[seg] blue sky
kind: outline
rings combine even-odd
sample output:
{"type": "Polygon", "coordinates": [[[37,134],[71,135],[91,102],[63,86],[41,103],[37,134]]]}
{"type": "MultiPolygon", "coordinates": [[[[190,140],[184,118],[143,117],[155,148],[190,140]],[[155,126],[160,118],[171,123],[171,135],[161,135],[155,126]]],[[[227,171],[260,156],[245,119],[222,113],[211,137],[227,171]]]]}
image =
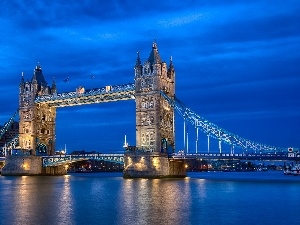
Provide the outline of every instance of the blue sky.
{"type": "MultiPolygon", "coordinates": [[[[4,124],[18,107],[18,86],[23,72],[26,79],[31,79],[35,67],[39,61],[49,86],[54,76],[57,84],[58,92],[73,91],[80,85],[89,88],[134,82],[134,66],[138,50],[143,62],[148,58],[153,40],[157,42],[161,58],[168,63],[171,55],[176,71],[176,96],[193,110],[210,121],[231,132],[258,142],[281,147],[300,147],[299,127],[300,119],[300,2],[296,1],[168,1],[99,1],[93,0],[71,1],[24,1],[6,0],[0,2],[0,81],[2,88],[0,99],[0,124],[4,124]],[[68,76],[70,82],[63,82],[68,76]]],[[[57,148],[63,148],[66,143],[68,150],[80,149],[102,151],[121,151],[125,134],[130,144],[135,145],[135,101],[123,101],[95,105],[61,108],[57,109],[57,148]]],[[[176,122],[176,146],[177,150],[183,147],[183,120],[177,115],[176,122]]],[[[189,125],[190,152],[194,151],[195,129],[189,125]]],[[[206,151],[206,136],[200,138],[200,151],[206,151]]],[[[217,144],[212,143],[212,149],[218,151],[217,144]]]]}

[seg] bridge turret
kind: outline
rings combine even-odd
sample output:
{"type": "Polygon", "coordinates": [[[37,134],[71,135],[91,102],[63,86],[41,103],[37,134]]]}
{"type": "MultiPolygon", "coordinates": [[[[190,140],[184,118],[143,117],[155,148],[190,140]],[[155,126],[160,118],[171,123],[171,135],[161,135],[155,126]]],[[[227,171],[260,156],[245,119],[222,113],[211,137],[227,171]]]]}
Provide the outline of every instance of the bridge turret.
{"type": "Polygon", "coordinates": [[[53,76],[53,80],[51,90],[51,94],[53,94],[57,93],[57,89],[55,79],[53,76]]]}
{"type": "Polygon", "coordinates": [[[23,93],[24,91],[25,86],[24,75],[22,71],[22,75],[21,80],[19,86],[19,94],[23,93]]]}
{"type": "Polygon", "coordinates": [[[170,58],[170,62],[167,74],[168,74],[168,78],[173,79],[171,78],[176,79],[174,78],[175,76],[175,71],[173,63],[172,56],[170,58]]]}
{"type": "Polygon", "coordinates": [[[25,82],[24,77],[24,73],[22,71],[21,81],[20,82],[20,86],[23,85],[23,87],[25,82]]]}
{"type": "Polygon", "coordinates": [[[36,76],[36,72],[37,66],[34,70],[33,76],[31,82],[33,90],[34,91],[32,91],[34,95],[35,97],[38,91],[38,82],[36,76]]]}
{"type": "Polygon", "coordinates": [[[134,70],[135,68],[135,78],[137,78],[141,76],[142,74],[142,67],[143,69],[141,62],[139,52],[137,52],[137,57],[135,66],[134,70]]]}

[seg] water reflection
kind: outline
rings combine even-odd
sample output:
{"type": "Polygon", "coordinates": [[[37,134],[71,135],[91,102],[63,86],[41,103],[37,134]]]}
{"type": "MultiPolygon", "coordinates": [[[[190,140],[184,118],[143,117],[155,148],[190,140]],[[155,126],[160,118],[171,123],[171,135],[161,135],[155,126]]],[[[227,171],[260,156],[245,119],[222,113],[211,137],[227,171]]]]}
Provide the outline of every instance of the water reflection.
{"type": "Polygon", "coordinates": [[[8,204],[13,206],[13,208],[10,212],[10,216],[6,220],[6,224],[40,224],[41,221],[48,221],[48,224],[72,224],[72,218],[71,211],[72,199],[70,196],[70,188],[68,180],[68,176],[62,177],[37,177],[23,176],[15,179],[15,182],[12,186],[13,189],[10,203],[8,204]]]}
{"type": "Polygon", "coordinates": [[[249,224],[285,224],[287,217],[290,224],[298,224],[300,219],[298,214],[300,193],[299,188],[300,181],[298,177],[282,178],[293,180],[289,182],[277,181],[278,174],[265,173],[246,174],[254,177],[250,179],[240,178],[241,173],[235,175],[201,173],[193,174],[194,177],[183,179],[123,179],[121,173],[100,173],[98,174],[75,174],[70,176],[50,177],[0,177],[0,197],[1,201],[0,208],[0,224],[10,225],[21,224],[39,225],[58,224],[143,224],[249,224]],[[221,180],[221,176],[231,176],[227,179],[221,180]],[[282,205],[289,210],[282,210],[282,205]],[[271,219],[265,215],[272,215],[271,219]]]}
{"type": "Polygon", "coordinates": [[[191,202],[189,182],[182,182],[182,179],[135,179],[131,180],[124,180],[124,184],[119,195],[120,200],[119,205],[118,219],[117,224],[187,224],[189,220],[189,210],[191,202]]]}
{"type": "Polygon", "coordinates": [[[13,197],[13,204],[15,207],[12,212],[12,218],[13,224],[36,224],[35,218],[37,213],[42,215],[47,213],[47,202],[51,202],[51,193],[52,189],[51,187],[51,183],[39,182],[40,183],[32,182],[35,178],[31,177],[22,176],[17,182],[16,190],[13,197]],[[45,195],[41,195],[37,194],[41,189],[46,190],[49,194],[45,195]]]}
{"type": "Polygon", "coordinates": [[[13,205],[15,206],[13,210],[11,212],[12,216],[12,220],[13,224],[22,224],[22,220],[25,223],[29,222],[28,221],[28,217],[30,217],[30,213],[33,212],[30,210],[31,206],[27,200],[28,196],[29,188],[27,184],[28,181],[26,176],[22,176],[19,185],[15,188],[17,188],[17,191],[16,191],[14,196],[12,196],[13,205]]]}
{"type": "Polygon", "coordinates": [[[72,208],[73,204],[73,198],[71,194],[70,187],[70,176],[65,174],[63,184],[60,192],[58,192],[59,196],[58,197],[57,208],[56,206],[57,214],[57,223],[59,220],[60,224],[74,224],[74,216],[72,208]]]}

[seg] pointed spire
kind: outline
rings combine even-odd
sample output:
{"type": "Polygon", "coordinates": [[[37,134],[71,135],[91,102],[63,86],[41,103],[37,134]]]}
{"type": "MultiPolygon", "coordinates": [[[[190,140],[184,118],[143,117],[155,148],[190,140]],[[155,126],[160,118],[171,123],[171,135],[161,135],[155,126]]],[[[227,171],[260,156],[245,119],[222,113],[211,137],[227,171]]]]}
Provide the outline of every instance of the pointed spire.
{"type": "Polygon", "coordinates": [[[174,71],[174,67],[173,63],[172,56],[170,56],[170,60],[169,69],[168,70],[170,71],[174,71]]]}
{"type": "Polygon", "coordinates": [[[24,78],[24,73],[22,71],[22,75],[20,85],[23,85],[25,83],[24,78]]]}
{"type": "Polygon", "coordinates": [[[52,87],[56,87],[55,77],[53,77],[52,86],[52,87]]]}
{"type": "Polygon", "coordinates": [[[52,85],[51,90],[51,94],[57,93],[55,92],[57,91],[56,86],[55,77],[53,77],[52,85]]]}
{"type": "Polygon", "coordinates": [[[155,39],[152,45],[152,50],[148,59],[148,62],[152,63],[150,64],[160,63],[162,62],[159,54],[157,45],[155,39]]]}
{"type": "Polygon", "coordinates": [[[36,69],[34,69],[34,71],[32,79],[32,83],[37,83],[36,72],[35,74],[36,69]]]}
{"type": "Polygon", "coordinates": [[[170,62],[167,73],[167,77],[171,79],[175,79],[175,71],[173,63],[172,56],[170,58],[170,62]]]}
{"type": "Polygon", "coordinates": [[[140,66],[141,64],[140,55],[138,51],[137,53],[137,57],[135,66],[140,66]]]}
{"type": "Polygon", "coordinates": [[[41,70],[41,67],[39,62],[38,61],[36,68],[36,70],[41,70]]]}

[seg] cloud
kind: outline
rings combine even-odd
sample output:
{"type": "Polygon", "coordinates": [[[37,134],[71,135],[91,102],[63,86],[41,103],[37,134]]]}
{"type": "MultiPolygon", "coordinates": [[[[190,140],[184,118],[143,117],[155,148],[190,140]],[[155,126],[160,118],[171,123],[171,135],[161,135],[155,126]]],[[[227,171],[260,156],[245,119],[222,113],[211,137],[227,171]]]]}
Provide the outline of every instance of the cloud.
{"type": "MultiPolygon", "coordinates": [[[[268,133],[268,141],[284,145],[293,142],[292,137],[297,139],[292,132],[284,132],[288,130],[296,131],[295,124],[299,124],[299,97],[300,24],[299,19],[300,4],[294,1],[229,1],[214,0],[210,1],[144,1],[111,1],[101,2],[93,0],[66,2],[56,0],[45,3],[41,1],[18,1],[2,1],[0,11],[0,83],[3,84],[0,99],[0,124],[6,122],[18,106],[18,86],[23,71],[26,79],[31,79],[35,66],[39,62],[42,67],[44,75],[50,86],[54,76],[59,92],[74,91],[79,85],[89,88],[134,82],[134,66],[138,50],[143,62],[148,58],[153,40],[156,39],[162,59],[168,63],[171,55],[176,71],[176,95],[187,105],[195,111],[215,123],[220,123],[225,129],[240,132],[247,137],[247,132],[255,139],[264,139],[263,132],[268,133]],[[269,131],[263,125],[272,127],[269,131]],[[68,76],[70,81],[63,82],[68,76]],[[279,124],[276,130],[273,124],[279,124]]],[[[97,136],[109,135],[108,139],[118,132],[123,133],[113,139],[122,140],[125,131],[131,133],[133,137],[131,143],[135,141],[135,128],[133,123],[129,129],[125,124],[129,121],[134,121],[134,103],[119,102],[87,106],[58,109],[58,137],[57,145],[73,141],[72,136],[66,134],[80,127],[86,132],[73,134],[78,138],[82,135],[82,143],[88,144],[89,148],[95,148],[91,142],[85,142],[89,135],[93,134],[93,140],[99,146],[97,136]],[[110,125],[115,128],[97,129],[98,125],[110,125]],[[63,121],[68,125],[62,127],[63,121]]],[[[109,146],[104,137],[102,146],[109,146]]]]}

